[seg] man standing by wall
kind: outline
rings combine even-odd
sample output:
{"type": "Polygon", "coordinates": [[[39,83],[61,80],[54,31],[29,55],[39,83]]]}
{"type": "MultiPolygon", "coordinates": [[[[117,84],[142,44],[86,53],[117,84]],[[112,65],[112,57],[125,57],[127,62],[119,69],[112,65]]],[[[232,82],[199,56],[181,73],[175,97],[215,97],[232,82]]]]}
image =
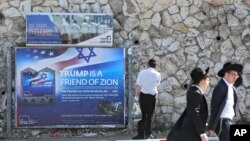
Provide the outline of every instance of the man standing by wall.
{"type": "Polygon", "coordinates": [[[72,37],[72,44],[77,44],[79,42],[80,36],[80,29],[81,29],[76,20],[74,20],[71,26],[71,29],[72,33],[71,31],[72,37]]]}
{"type": "Polygon", "coordinates": [[[158,93],[157,86],[159,86],[161,80],[161,76],[160,73],[155,70],[156,65],[156,61],[154,59],[150,59],[148,63],[149,68],[148,68],[144,70],[140,71],[137,77],[135,88],[136,93],[135,96],[135,100],[138,101],[139,99],[139,102],[142,114],[142,119],[139,121],[137,130],[138,134],[137,136],[133,137],[133,139],[144,139],[153,138],[152,133],[151,125],[152,123],[152,116],[155,108],[156,98],[156,94],[158,93]]]}
{"type": "Polygon", "coordinates": [[[63,44],[68,44],[69,40],[69,35],[70,31],[69,27],[70,28],[69,24],[65,18],[63,18],[62,21],[62,25],[60,29],[60,36],[63,44]]]}
{"type": "Polygon", "coordinates": [[[236,89],[235,88],[236,81],[241,73],[243,69],[243,66],[239,64],[229,62],[224,64],[223,68],[218,72],[218,76],[222,77],[222,78],[218,83],[214,89],[213,92],[211,103],[211,115],[208,127],[209,131],[209,135],[214,134],[214,132],[219,136],[219,140],[222,141],[229,141],[230,135],[230,125],[232,120],[235,115],[235,109],[237,101],[236,89]]]}

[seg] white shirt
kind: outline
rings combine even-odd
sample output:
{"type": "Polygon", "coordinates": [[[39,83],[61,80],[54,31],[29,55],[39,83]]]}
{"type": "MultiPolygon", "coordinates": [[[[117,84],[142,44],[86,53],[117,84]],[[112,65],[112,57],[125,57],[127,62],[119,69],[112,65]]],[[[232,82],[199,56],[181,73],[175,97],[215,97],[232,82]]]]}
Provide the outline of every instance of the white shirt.
{"type": "Polygon", "coordinates": [[[90,26],[88,23],[84,22],[83,22],[81,26],[81,33],[83,34],[87,34],[89,32],[90,26]]]}
{"type": "Polygon", "coordinates": [[[98,33],[99,35],[102,34],[106,33],[108,28],[108,25],[102,24],[100,24],[98,29],[98,33]]]}
{"type": "Polygon", "coordinates": [[[72,38],[75,39],[79,38],[80,36],[80,26],[78,24],[74,23],[73,23],[71,27],[72,33],[72,38]]]}
{"type": "Polygon", "coordinates": [[[143,70],[139,72],[136,82],[136,84],[140,86],[141,87],[141,91],[142,93],[154,95],[158,93],[157,86],[159,86],[161,80],[161,76],[159,72],[158,72],[153,68],[149,67],[148,69],[143,70]]]}
{"type": "Polygon", "coordinates": [[[235,114],[234,109],[234,95],[233,84],[229,84],[225,79],[223,79],[227,85],[228,87],[228,91],[226,103],[224,108],[223,109],[222,113],[220,117],[221,118],[228,118],[232,120],[235,114]]]}
{"type": "Polygon", "coordinates": [[[61,29],[61,33],[60,31],[61,35],[69,33],[69,25],[64,19],[63,22],[61,29]]]}
{"type": "Polygon", "coordinates": [[[96,32],[97,28],[98,24],[97,24],[93,22],[92,23],[91,21],[90,26],[89,32],[92,33],[97,33],[97,30],[96,32]]]}

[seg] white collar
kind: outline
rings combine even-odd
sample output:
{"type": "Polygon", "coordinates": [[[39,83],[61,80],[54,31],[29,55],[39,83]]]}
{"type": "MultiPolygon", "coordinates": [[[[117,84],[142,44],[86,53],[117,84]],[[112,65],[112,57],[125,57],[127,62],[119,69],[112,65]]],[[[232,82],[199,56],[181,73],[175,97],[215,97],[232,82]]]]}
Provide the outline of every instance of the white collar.
{"type": "Polygon", "coordinates": [[[202,92],[200,93],[204,95],[206,93],[197,85],[192,85],[198,88],[198,89],[202,92]]]}
{"type": "Polygon", "coordinates": [[[232,87],[233,87],[233,84],[228,83],[228,81],[226,79],[222,78],[227,85],[227,86],[232,87]]]}
{"type": "Polygon", "coordinates": [[[155,70],[155,68],[149,67],[148,68],[148,69],[155,70]]]}

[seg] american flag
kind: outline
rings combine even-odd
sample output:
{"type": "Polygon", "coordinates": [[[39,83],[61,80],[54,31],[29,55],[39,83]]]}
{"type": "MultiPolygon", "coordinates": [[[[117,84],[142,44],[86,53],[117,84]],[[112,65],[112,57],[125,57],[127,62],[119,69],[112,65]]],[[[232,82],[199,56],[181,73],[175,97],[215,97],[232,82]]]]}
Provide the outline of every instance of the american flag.
{"type": "MultiPolygon", "coordinates": [[[[78,47],[74,48],[59,48],[55,49],[39,48],[26,48],[28,49],[23,50],[22,54],[25,54],[25,58],[21,58],[24,60],[22,61],[31,62],[26,64],[28,65],[28,66],[38,71],[46,67],[48,67],[56,71],[58,71],[70,66],[73,65],[81,63],[89,63],[91,58],[97,56],[95,52],[94,53],[94,48],[83,48],[78,47]]],[[[27,67],[25,64],[23,67],[27,67]]]]}

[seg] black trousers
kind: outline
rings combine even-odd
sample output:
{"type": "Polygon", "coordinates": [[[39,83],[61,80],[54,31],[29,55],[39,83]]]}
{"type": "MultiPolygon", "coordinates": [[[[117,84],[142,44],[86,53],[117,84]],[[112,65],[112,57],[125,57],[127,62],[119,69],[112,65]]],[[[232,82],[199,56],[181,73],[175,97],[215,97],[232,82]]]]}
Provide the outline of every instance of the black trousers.
{"type": "Polygon", "coordinates": [[[149,94],[145,94],[141,92],[140,95],[140,100],[139,102],[142,114],[142,118],[138,123],[138,130],[137,128],[138,135],[142,136],[143,137],[150,135],[152,132],[151,126],[152,124],[152,116],[154,112],[155,108],[156,99],[155,96],[149,94]]]}
{"type": "Polygon", "coordinates": [[[229,119],[222,118],[224,119],[220,119],[221,125],[221,131],[219,133],[219,140],[222,141],[229,141],[230,139],[230,130],[231,120],[229,119]]]}

